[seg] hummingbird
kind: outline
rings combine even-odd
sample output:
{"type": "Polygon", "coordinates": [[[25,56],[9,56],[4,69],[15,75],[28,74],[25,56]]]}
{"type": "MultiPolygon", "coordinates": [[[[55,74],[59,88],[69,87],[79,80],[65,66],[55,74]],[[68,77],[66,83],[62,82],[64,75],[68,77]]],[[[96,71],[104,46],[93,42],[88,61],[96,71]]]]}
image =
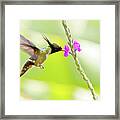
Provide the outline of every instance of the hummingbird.
{"type": "Polygon", "coordinates": [[[60,46],[55,43],[51,43],[49,39],[44,35],[43,36],[44,40],[48,43],[48,46],[46,48],[40,49],[37,47],[29,40],[22,35],[20,35],[20,48],[30,55],[30,56],[25,63],[22,68],[20,73],[20,77],[28,71],[28,69],[32,68],[32,66],[40,67],[41,69],[45,69],[44,68],[43,64],[45,60],[46,60],[49,55],[57,52],[62,51],[62,50],[61,46],[60,46]]]}

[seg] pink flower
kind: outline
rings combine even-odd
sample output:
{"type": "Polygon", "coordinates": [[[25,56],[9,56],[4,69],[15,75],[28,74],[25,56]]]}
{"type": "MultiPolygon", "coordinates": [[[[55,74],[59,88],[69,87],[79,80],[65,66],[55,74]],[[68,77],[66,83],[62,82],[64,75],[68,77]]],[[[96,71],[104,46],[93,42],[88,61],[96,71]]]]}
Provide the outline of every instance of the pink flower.
{"type": "MultiPolygon", "coordinates": [[[[80,44],[80,43],[75,40],[74,39],[73,46],[74,52],[78,51],[79,53],[81,51],[80,44]]],[[[71,53],[70,50],[69,46],[67,45],[65,45],[64,50],[64,56],[66,57],[71,53]]]]}
{"type": "Polygon", "coordinates": [[[64,50],[64,55],[66,58],[69,54],[70,49],[68,45],[65,45],[64,50]]]}
{"type": "Polygon", "coordinates": [[[75,39],[73,43],[74,50],[80,52],[81,51],[80,46],[80,45],[75,39]]]}

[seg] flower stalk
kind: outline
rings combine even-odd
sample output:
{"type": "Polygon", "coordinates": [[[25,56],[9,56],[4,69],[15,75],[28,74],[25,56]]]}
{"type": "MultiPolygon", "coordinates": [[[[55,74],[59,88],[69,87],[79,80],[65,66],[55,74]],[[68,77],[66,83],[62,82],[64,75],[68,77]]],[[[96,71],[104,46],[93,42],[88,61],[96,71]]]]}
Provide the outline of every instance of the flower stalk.
{"type": "Polygon", "coordinates": [[[71,54],[75,62],[76,67],[79,72],[81,75],[83,79],[86,83],[92,95],[94,100],[98,99],[97,98],[94,88],[90,80],[85,73],[85,72],[82,67],[81,64],[80,64],[76,54],[76,52],[74,52],[73,46],[73,42],[72,35],[71,35],[69,27],[67,25],[65,20],[62,20],[62,24],[64,28],[68,41],[68,44],[71,50],[71,54]]]}

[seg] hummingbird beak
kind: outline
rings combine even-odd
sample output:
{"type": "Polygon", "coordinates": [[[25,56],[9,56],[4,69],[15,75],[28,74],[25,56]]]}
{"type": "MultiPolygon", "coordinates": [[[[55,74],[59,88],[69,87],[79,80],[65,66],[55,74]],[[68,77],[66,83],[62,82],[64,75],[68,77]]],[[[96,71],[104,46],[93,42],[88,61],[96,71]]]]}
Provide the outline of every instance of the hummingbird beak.
{"type": "Polygon", "coordinates": [[[52,46],[52,45],[48,39],[45,35],[42,35],[45,41],[47,41],[47,42],[50,46],[51,48],[52,46]]]}
{"type": "Polygon", "coordinates": [[[63,48],[61,51],[65,51],[63,48]]]}

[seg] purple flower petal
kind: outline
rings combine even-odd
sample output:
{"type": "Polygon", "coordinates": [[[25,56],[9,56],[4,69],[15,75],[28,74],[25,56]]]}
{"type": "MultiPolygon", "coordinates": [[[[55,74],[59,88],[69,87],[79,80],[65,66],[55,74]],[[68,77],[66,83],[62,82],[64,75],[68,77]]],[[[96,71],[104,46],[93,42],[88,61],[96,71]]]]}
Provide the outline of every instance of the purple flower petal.
{"type": "Polygon", "coordinates": [[[69,54],[70,49],[68,45],[65,45],[64,50],[64,55],[66,58],[69,54]]]}
{"type": "Polygon", "coordinates": [[[77,49],[79,53],[82,49],[78,48],[79,49],[77,49]]]}
{"type": "Polygon", "coordinates": [[[67,57],[69,54],[70,53],[64,52],[64,56],[67,57]]]}
{"type": "Polygon", "coordinates": [[[80,46],[80,45],[75,39],[73,43],[74,50],[80,52],[81,51],[80,46]]]}
{"type": "Polygon", "coordinates": [[[64,49],[65,51],[69,51],[70,50],[68,45],[65,45],[64,49]]]}

